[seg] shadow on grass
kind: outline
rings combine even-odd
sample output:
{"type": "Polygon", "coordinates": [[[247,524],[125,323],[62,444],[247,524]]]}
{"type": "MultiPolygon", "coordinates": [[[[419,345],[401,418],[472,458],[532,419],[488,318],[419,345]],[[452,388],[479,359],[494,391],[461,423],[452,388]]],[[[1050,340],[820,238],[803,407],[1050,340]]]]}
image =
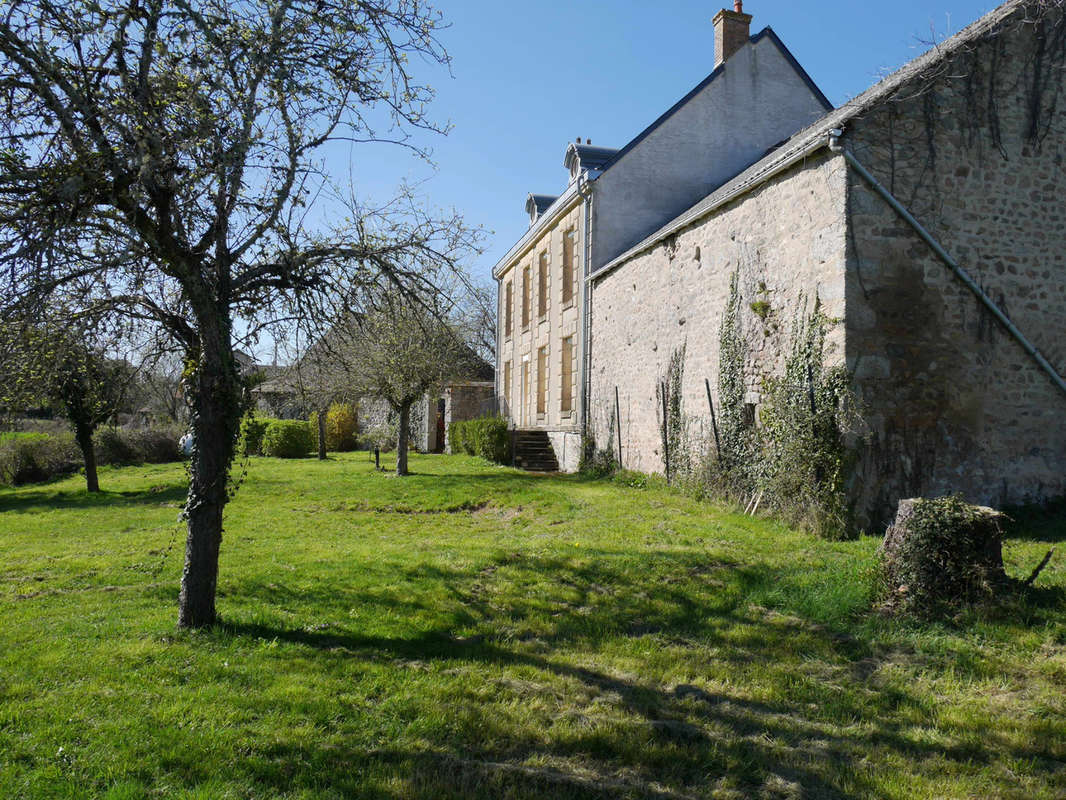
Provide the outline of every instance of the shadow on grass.
{"type": "Polygon", "coordinates": [[[1004,533],[1005,537],[1027,541],[1060,542],[1066,541],[1066,499],[1060,499],[1043,506],[1030,506],[1009,508],[1004,511],[1012,519],[1004,533]]]}
{"type": "MultiPolygon", "coordinates": [[[[857,625],[843,630],[752,604],[750,598],[770,585],[792,594],[800,592],[791,571],[702,559],[692,554],[645,554],[637,567],[616,565],[607,553],[589,552],[581,560],[513,554],[467,571],[424,565],[406,572],[407,582],[435,586],[440,620],[429,629],[407,636],[369,636],[335,624],[327,630],[295,629],[276,624],[231,622],[220,627],[221,635],[289,642],[315,651],[321,670],[342,669],[354,659],[419,669],[439,675],[457,671],[496,681],[500,718],[484,695],[433,696],[442,689],[427,680],[409,702],[431,719],[442,702],[450,709],[447,725],[419,724],[418,744],[359,750],[298,740],[276,742],[247,761],[254,780],[275,790],[329,785],[335,791],[367,792],[367,776],[382,775],[379,797],[703,798],[717,779],[740,796],[845,798],[878,796],[882,790],[860,765],[866,759],[902,763],[934,775],[947,761],[964,773],[999,760],[1051,761],[1054,747],[1034,731],[1030,747],[1018,747],[991,722],[940,720],[933,699],[917,694],[894,670],[966,671],[951,654],[920,656],[857,625]],[[629,674],[599,664],[598,655],[638,643],[654,664],[670,658],[692,682],[664,686],[654,675],[629,674]],[[578,721],[563,727],[508,724],[509,708],[545,703],[544,684],[560,716],[578,721]]],[[[284,599],[344,610],[354,603],[383,606],[383,613],[406,613],[431,604],[410,601],[402,581],[390,591],[338,590],[336,586],[294,591],[284,599]]]]}
{"type": "Polygon", "coordinates": [[[141,491],[102,491],[94,494],[81,489],[48,490],[39,489],[0,494],[0,513],[7,511],[38,513],[49,510],[73,510],[111,506],[156,505],[164,503],[184,502],[187,496],[187,484],[183,482],[160,485],[141,491]]]}

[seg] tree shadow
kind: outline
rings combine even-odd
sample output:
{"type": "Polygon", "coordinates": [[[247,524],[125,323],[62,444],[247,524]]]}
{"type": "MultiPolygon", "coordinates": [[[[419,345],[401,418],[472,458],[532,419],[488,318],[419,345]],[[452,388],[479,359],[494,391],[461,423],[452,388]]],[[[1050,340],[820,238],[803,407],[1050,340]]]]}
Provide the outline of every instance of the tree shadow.
{"type": "MultiPolygon", "coordinates": [[[[531,674],[584,700],[571,713],[589,718],[587,726],[560,736],[508,725],[470,696],[449,727],[421,730],[422,744],[370,749],[320,748],[308,741],[279,741],[248,763],[304,765],[284,774],[284,787],[314,788],[328,774],[332,789],[368,792],[366,783],[347,782],[350,771],[405,777],[401,788],[383,782],[380,797],[435,797],[688,798],[707,795],[709,775],[733,782],[744,796],[845,798],[878,796],[879,787],[857,765],[874,750],[890,760],[916,764],[952,761],[964,770],[1002,759],[1050,760],[1052,745],[1019,747],[992,724],[978,721],[937,723],[933,702],[888,677],[893,667],[955,671],[951,655],[921,657],[900,643],[838,629],[745,602],[749,590],[768,581],[787,589],[793,579],[789,571],[674,553],[648,555],[640,572],[613,566],[608,553],[587,552],[579,560],[508,553],[474,571],[420,564],[404,576],[438,586],[445,622],[407,636],[367,635],[337,623],[326,630],[298,629],[271,623],[227,622],[219,628],[222,635],[288,642],[315,652],[324,670],[353,660],[386,664],[437,664],[443,670],[475,665],[473,674],[523,676],[523,680],[498,679],[498,691],[514,704],[544,700],[525,687],[531,674]],[[696,680],[672,685],[598,665],[595,655],[632,639],[688,662],[696,680]],[[715,667],[758,675],[766,684],[766,696],[697,678],[710,651],[715,667]],[[549,579],[550,589],[527,597],[515,588],[549,579]],[[913,731],[939,724],[943,735],[939,743],[913,731]],[[596,716],[603,704],[616,710],[609,722],[596,716]]],[[[400,585],[392,590],[331,593],[339,608],[356,601],[378,605],[386,612],[407,613],[426,604],[411,602],[400,585]]],[[[255,780],[280,791],[283,784],[271,768],[252,766],[255,780]]],[[[330,591],[299,590],[289,601],[329,603],[330,591]]]]}
{"type": "Polygon", "coordinates": [[[1053,501],[1043,506],[1029,506],[1009,508],[1004,511],[1011,519],[1004,532],[1004,538],[1028,541],[1053,542],[1066,542],[1066,498],[1053,501]]]}
{"type": "Polygon", "coordinates": [[[44,510],[74,510],[115,506],[158,505],[167,503],[184,502],[187,496],[188,488],[186,482],[163,484],[139,491],[110,491],[105,489],[97,493],[90,493],[82,489],[57,490],[51,491],[42,489],[22,490],[11,493],[0,493],[0,514],[7,511],[29,513],[39,513],[44,510]]]}

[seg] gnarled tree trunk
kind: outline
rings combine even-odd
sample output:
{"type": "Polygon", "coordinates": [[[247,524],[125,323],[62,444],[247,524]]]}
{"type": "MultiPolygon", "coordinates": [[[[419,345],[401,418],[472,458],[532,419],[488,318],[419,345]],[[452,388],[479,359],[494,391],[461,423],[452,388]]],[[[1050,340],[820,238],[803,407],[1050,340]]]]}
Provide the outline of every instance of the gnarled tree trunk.
{"type": "Polygon", "coordinates": [[[195,440],[192,459],[189,493],[186,507],[187,527],[186,551],[179,600],[179,628],[199,628],[212,625],[216,620],[215,600],[219,556],[223,526],[223,510],[228,498],[227,491],[230,466],[234,456],[243,398],[230,338],[230,316],[219,306],[214,306],[214,314],[201,314],[201,347],[194,377],[198,390],[193,392],[192,423],[195,440]]]}
{"type": "Polygon", "coordinates": [[[396,473],[399,477],[408,475],[408,440],[411,402],[408,402],[401,405],[399,411],[399,420],[397,438],[396,473]]]}
{"type": "Polygon", "coordinates": [[[75,438],[83,456],[87,491],[91,493],[100,492],[93,439],[93,426],[83,423],[75,422],[75,438]]]}

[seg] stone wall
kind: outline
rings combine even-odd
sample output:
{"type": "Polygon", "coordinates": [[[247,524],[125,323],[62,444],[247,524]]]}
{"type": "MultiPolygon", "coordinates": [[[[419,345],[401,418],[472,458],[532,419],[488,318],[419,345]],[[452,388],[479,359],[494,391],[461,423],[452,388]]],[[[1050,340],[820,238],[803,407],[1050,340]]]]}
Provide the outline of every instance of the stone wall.
{"type": "MultiPolygon", "coordinates": [[[[618,387],[623,466],[647,472],[663,471],[656,383],[663,378],[672,352],[685,344],[684,407],[691,420],[690,432],[696,439],[709,437],[710,423],[704,380],[709,379],[717,405],[719,331],[733,273],[737,273],[741,299],[741,323],[748,346],[748,400],[758,409],[763,376],[781,371],[797,315],[812,312],[816,298],[822,311],[834,319],[844,316],[845,222],[845,173],[843,157],[824,154],[786,172],[595,281],[592,296],[590,431],[601,448],[612,440],[611,424],[618,387]]],[[[828,352],[837,364],[843,361],[843,327],[837,324],[828,335],[828,352]]]]}
{"type": "Polygon", "coordinates": [[[494,402],[494,384],[487,382],[474,382],[476,383],[455,384],[446,388],[444,393],[445,403],[445,450],[451,453],[450,426],[452,422],[464,421],[495,413],[494,402]]]}
{"type": "MultiPolygon", "coordinates": [[[[858,507],[871,509],[870,526],[887,521],[898,498],[961,492],[969,501],[999,505],[1066,495],[1066,395],[903,221],[856,175],[850,176],[850,231],[847,262],[847,358],[873,434],[856,472],[858,507]]],[[[1055,11],[1039,25],[1016,14],[998,35],[985,36],[849,125],[846,140],[856,156],[918,219],[1062,374],[1066,369],[1066,207],[1063,203],[1066,105],[1061,99],[1064,31],[1061,13],[1055,11]]]]}

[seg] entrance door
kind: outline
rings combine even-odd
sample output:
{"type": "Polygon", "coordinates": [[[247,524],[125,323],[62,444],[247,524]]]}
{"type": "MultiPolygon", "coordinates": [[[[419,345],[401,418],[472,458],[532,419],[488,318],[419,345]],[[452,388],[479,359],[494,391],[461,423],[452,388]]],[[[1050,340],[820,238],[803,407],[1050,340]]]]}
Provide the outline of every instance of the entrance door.
{"type": "Polygon", "coordinates": [[[433,452],[440,453],[444,453],[445,437],[445,411],[446,407],[445,398],[438,399],[436,419],[436,446],[433,452]]]}

